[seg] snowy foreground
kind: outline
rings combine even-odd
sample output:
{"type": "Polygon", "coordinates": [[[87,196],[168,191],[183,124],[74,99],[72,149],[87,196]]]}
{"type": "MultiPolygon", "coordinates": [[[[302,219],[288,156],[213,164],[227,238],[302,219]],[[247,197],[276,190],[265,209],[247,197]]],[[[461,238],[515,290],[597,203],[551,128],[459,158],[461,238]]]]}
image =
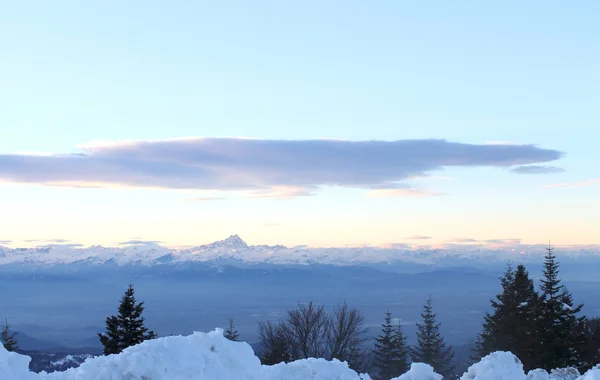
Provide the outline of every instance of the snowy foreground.
{"type": "MultiPolygon", "coordinates": [[[[292,363],[272,366],[263,366],[248,344],[240,342],[231,342],[224,338],[222,329],[218,329],[209,333],[195,333],[189,336],[174,336],[148,341],[125,350],[122,354],[87,359],[80,367],[61,372],[35,374],[28,370],[29,357],[6,351],[0,343],[0,380],[122,380],[189,380],[193,379],[230,380],[330,380],[367,380],[371,378],[367,375],[359,375],[342,362],[319,359],[300,360],[292,363]]],[[[495,352],[470,367],[460,380],[600,380],[600,365],[579,378],[567,370],[559,370],[550,375],[541,370],[535,370],[526,375],[519,360],[509,352],[495,352]]],[[[442,376],[435,374],[430,366],[420,363],[414,363],[409,372],[394,380],[441,380],[442,376]]]]}

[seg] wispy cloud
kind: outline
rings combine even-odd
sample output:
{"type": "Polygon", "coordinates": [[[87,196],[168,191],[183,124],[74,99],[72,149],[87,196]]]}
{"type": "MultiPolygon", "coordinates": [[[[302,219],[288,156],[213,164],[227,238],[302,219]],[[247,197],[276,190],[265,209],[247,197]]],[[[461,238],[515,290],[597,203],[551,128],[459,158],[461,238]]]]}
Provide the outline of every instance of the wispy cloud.
{"type": "Polygon", "coordinates": [[[0,244],[5,245],[11,244],[12,242],[12,240],[0,240],[0,244]]]}
{"type": "Polygon", "coordinates": [[[226,197],[208,196],[206,197],[196,197],[186,198],[185,201],[191,202],[195,202],[214,201],[218,201],[227,199],[226,197]]]}
{"type": "Polygon", "coordinates": [[[413,236],[406,237],[403,239],[408,240],[425,240],[432,239],[432,237],[428,236],[415,235],[413,236]]]}
{"type": "Polygon", "coordinates": [[[118,245],[156,245],[164,243],[165,242],[153,240],[129,240],[127,241],[119,242],[118,245]]]}
{"type": "Polygon", "coordinates": [[[484,240],[485,243],[496,244],[513,244],[517,245],[521,243],[521,239],[517,238],[513,239],[494,239],[484,240]]]}
{"type": "Polygon", "coordinates": [[[561,168],[553,166],[533,165],[528,165],[526,166],[521,166],[511,169],[512,172],[520,174],[547,174],[564,172],[565,170],[561,168]]]}
{"type": "Polygon", "coordinates": [[[479,240],[472,238],[458,238],[454,239],[446,240],[447,242],[460,243],[474,243],[479,242],[479,240]]]}
{"type": "Polygon", "coordinates": [[[580,182],[575,182],[565,183],[553,184],[542,186],[545,188],[551,188],[572,187],[582,187],[600,184],[600,179],[593,179],[595,180],[591,180],[580,182]]]}
{"type": "Polygon", "coordinates": [[[422,190],[399,189],[397,184],[445,167],[474,167],[485,166],[510,168],[514,166],[540,164],[560,159],[564,153],[550,149],[543,149],[533,145],[495,144],[468,144],[438,140],[360,141],[326,140],[272,140],[237,138],[203,138],[199,137],[154,141],[97,142],[81,146],[82,152],[50,155],[24,154],[0,154],[0,180],[54,186],[83,187],[139,187],[196,190],[230,190],[250,192],[250,197],[279,199],[312,195],[322,186],[338,186],[377,190],[395,190],[386,192],[376,192],[370,196],[425,196],[422,190]]]}
{"type": "Polygon", "coordinates": [[[315,190],[313,189],[296,187],[278,186],[274,186],[274,187],[266,189],[253,190],[246,192],[246,198],[254,198],[277,199],[287,199],[299,197],[312,196],[316,195],[315,190]]]}
{"type": "Polygon", "coordinates": [[[367,198],[397,197],[429,197],[433,196],[444,195],[443,194],[430,191],[430,190],[419,188],[405,188],[403,189],[381,189],[369,191],[366,195],[367,198]]]}
{"type": "Polygon", "coordinates": [[[24,242],[29,243],[65,243],[70,241],[71,240],[63,239],[31,239],[27,240],[24,240],[24,242]]]}

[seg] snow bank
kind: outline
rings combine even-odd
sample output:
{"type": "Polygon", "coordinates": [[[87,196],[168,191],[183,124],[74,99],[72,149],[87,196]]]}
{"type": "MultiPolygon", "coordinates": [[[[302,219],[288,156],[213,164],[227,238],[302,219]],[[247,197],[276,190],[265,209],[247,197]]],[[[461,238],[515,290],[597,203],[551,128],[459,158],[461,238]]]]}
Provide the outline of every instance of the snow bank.
{"type": "Polygon", "coordinates": [[[5,380],[113,380],[117,379],[140,380],[182,380],[201,379],[224,380],[327,380],[331,379],[346,380],[371,380],[367,375],[360,376],[345,363],[320,359],[310,359],[272,366],[262,366],[252,349],[247,343],[230,341],[224,338],[222,328],[208,333],[195,333],[189,336],[173,336],[147,341],[125,350],[119,355],[102,356],[86,360],[80,367],[61,372],[35,374],[28,371],[29,357],[7,352],[0,344],[0,379],[5,380]]]}
{"type": "MultiPolygon", "coordinates": [[[[80,367],[61,372],[35,374],[28,370],[29,357],[6,351],[0,343],[0,380],[189,380],[196,379],[231,380],[370,380],[369,375],[360,375],[350,369],[346,363],[335,360],[309,359],[271,366],[263,366],[248,344],[241,342],[231,342],[224,338],[222,328],[208,333],[195,333],[189,336],[176,336],[147,341],[127,349],[121,354],[87,359],[80,367]]],[[[494,352],[470,367],[460,380],[600,380],[600,365],[580,376],[572,369],[555,370],[550,374],[542,370],[534,370],[525,375],[520,360],[508,352],[494,352]]],[[[412,363],[410,371],[393,380],[441,380],[442,376],[436,374],[431,366],[420,363],[412,363]]]]}
{"type": "Polygon", "coordinates": [[[347,363],[336,360],[330,361],[323,359],[317,359],[311,358],[309,359],[300,360],[290,363],[283,363],[272,366],[263,366],[261,379],[268,380],[295,379],[332,380],[330,379],[343,380],[370,380],[369,375],[359,375],[348,367],[347,363]]]}
{"type": "Polygon", "coordinates": [[[598,365],[597,365],[585,374],[578,379],[576,380],[600,380],[600,364],[598,365]]]}
{"type": "Polygon", "coordinates": [[[433,367],[427,364],[421,363],[412,363],[409,371],[402,375],[390,380],[442,380],[442,375],[435,373],[433,367]]]}
{"type": "Polygon", "coordinates": [[[37,379],[36,374],[28,371],[29,363],[31,359],[27,356],[7,351],[4,347],[2,343],[0,343],[0,379],[5,380],[22,380],[37,379]]]}
{"type": "Polygon", "coordinates": [[[461,380],[526,380],[526,376],[524,372],[522,363],[516,356],[509,352],[494,352],[484,358],[479,362],[472,365],[460,379],[461,380]]]}

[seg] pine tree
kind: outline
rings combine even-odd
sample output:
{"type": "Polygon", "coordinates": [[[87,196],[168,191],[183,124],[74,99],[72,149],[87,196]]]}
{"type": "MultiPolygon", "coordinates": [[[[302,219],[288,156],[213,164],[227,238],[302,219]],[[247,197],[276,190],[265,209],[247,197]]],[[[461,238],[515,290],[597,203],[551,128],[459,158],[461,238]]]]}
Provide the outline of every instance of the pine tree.
{"type": "Polygon", "coordinates": [[[440,333],[440,328],[441,324],[436,322],[436,315],[433,311],[431,295],[426,300],[421,314],[422,324],[417,323],[417,346],[411,350],[411,354],[413,362],[420,362],[428,364],[432,366],[436,372],[446,377],[453,375],[454,369],[452,363],[454,356],[452,348],[446,345],[443,338],[440,333]]]}
{"type": "Polygon", "coordinates": [[[535,367],[534,353],[536,311],[538,306],[538,297],[528,273],[524,265],[518,265],[516,272],[509,263],[501,279],[502,292],[490,301],[493,311],[485,314],[482,333],[480,334],[476,343],[476,348],[479,358],[495,351],[510,351],[519,357],[523,363],[525,369],[530,369],[535,367]]]}
{"type": "Polygon", "coordinates": [[[233,319],[229,319],[229,326],[227,330],[225,330],[224,337],[229,340],[233,341],[237,341],[239,337],[239,333],[235,328],[233,319]]]}
{"type": "Polygon", "coordinates": [[[9,325],[7,320],[5,320],[5,325],[3,325],[0,334],[0,341],[3,345],[6,350],[11,352],[15,351],[19,348],[18,346],[18,342],[16,338],[18,334],[17,332],[12,332],[11,325],[9,325]]]}
{"type": "Polygon", "coordinates": [[[591,367],[600,362],[600,318],[597,317],[593,318],[588,318],[582,328],[587,338],[586,346],[584,351],[585,359],[586,366],[581,370],[585,371],[589,370],[591,367]]]}
{"type": "Polygon", "coordinates": [[[511,351],[520,358],[525,370],[530,370],[536,368],[538,359],[535,353],[535,348],[538,343],[538,338],[536,332],[536,321],[539,301],[539,297],[534,287],[534,283],[524,265],[518,265],[514,278],[513,289],[513,305],[516,309],[513,313],[512,323],[506,326],[503,333],[511,335],[511,351]]]}
{"type": "Polygon", "coordinates": [[[400,322],[395,326],[393,340],[393,344],[395,356],[392,367],[398,374],[394,376],[398,376],[408,371],[410,367],[409,356],[409,348],[406,343],[406,339],[401,326],[400,322]]]}
{"type": "Polygon", "coordinates": [[[535,354],[539,359],[539,366],[547,370],[574,366],[579,367],[585,366],[583,359],[583,351],[586,341],[585,333],[582,327],[587,319],[576,316],[582,310],[583,304],[575,306],[572,295],[562,284],[558,276],[559,272],[559,266],[552,247],[548,247],[544,262],[543,278],[540,285],[539,317],[537,325],[538,343],[535,354]]]}
{"type": "Polygon", "coordinates": [[[383,380],[387,380],[396,377],[400,375],[408,370],[408,350],[405,342],[405,338],[400,325],[394,326],[392,322],[391,314],[388,310],[385,314],[385,318],[380,335],[376,339],[374,353],[374,366],[378,372],[378,379],[383,380]]]}
{"type": "Polygon", "coordinates": [[[507,338],[503,333],[503,328],[506,324],[506,320],[510,313],[511,293],[512,293],[511,286],[514,282],[514,270],[510,262],[500,279],[502,288],[502,292],[490,301],[493,310],[492,313],[486,313],[484,317],[483,329],[475,343],[475,348],[479,358],[485,356],[494,351],[507,351],[510,344],[507,340],[507,338]]]}
{"type": "Polygon", "coordinates": [[[155,331],[149,331],[144,325],[144,318],[141,316],[144,309],[144,302],[136,303],[133,286],[131,283],[122,298],[118,310],[118,316],[111,316],[106,318],[106,332],[98,334],[101,342],[104,347],[104,354],[107,355],[120,353],[126,348],[140,343],[146,340],[156,338],[155,331]]]}

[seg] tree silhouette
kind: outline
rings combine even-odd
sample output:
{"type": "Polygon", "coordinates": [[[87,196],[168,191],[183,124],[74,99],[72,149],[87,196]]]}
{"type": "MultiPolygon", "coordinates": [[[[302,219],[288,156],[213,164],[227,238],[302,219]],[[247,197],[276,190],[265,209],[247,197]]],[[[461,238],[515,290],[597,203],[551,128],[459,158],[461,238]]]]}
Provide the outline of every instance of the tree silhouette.
{"type": "Polygon", "coordinates": [[[237,341],[239,337],[239,333],[235,328],[233,319],[229,319],[229,327],[226,329],[224,333],[224,337],[232,341],[237,341]]]}
{"type": "Polygon", "coordinates": [[[4,347],[8,351],[14,351],[18,349],[18,342],[16,338],[18,334],[17,332],[13,332],[10,325],[9,325],[7,320],[5,320],[5,324],[2,327],[0,334],[0,340],[4,347]]]}
{"type": "Polygon", "coordinates": [[[436,315],[433,311],[431,295],[426,300],[421,315],[422,323],[417,323],[417,345],[411,351],[412,361],[417,362],[425,363],[432,366],[436,372],[446,377],[448,377],[453,374],[454,370],[452,363],[454,355],[451,347],[447,346],[440,332],[440,323],[436,322],[436,315]]]}
{"type": "Polygon", "coordinates": [[[144,319],[142,315],[144,308],[144,302],[137,303],[134,295],[135,291],[131,283],[122,298],[118,310],[118,314],[106,318],[106,332],[98,334],[101,342],[104,347],[104,354],[107,355],[120,353],[126,348],[140,343],[146,340],[156,338],[155,331],[149,331],[144,325],[144,319]]]}

